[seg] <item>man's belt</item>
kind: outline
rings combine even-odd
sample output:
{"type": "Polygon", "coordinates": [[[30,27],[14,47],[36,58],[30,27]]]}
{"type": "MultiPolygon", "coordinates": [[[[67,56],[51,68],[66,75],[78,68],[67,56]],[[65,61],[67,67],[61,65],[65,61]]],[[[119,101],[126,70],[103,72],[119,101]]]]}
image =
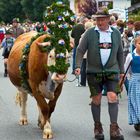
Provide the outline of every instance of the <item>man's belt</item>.
{"type": "Polygon", "coordinates": [[[111,49],[112,47],[112,43],[99,43],[99,48],[102,49],[111,49]]]}

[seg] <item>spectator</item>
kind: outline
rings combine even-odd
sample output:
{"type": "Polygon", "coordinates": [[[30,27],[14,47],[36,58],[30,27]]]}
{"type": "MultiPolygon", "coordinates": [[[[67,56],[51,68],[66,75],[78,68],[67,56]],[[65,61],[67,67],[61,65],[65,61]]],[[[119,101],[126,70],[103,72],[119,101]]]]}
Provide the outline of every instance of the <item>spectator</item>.
{"type": "Polygon", "coordinates": [[[6,32],[5,29],[3,22],[1,25],[0,23],[0,44],[4,38],[5,32],[6,32]]]}
{"type": "Polygon", "coordinates": [[[3,47],[3,51],[2,55],[4,58],[4,77],[7,77],[7,62],[9,54],[14,43],[15,39],[13,36],[13,31],[10,29],[6,31],[5,37],[2,42],[1,45],[2,49],[3,47]]]}
{"type": "Polygon", "coordinates": [[[134,20],[130,19],[129,19],[127,23],[126,24],[126,25],[128,29],[128,38],[132,39],[134,34],[134,29],[133,31],[134,27],[134,20]]]}
{"type": "Polygon", "coordinates": [[[122,35],[124,30],[125,24],[123,21],[124,20],[119,20],[121,19],[117,20],[116,25],[117,23],[117,28],[120,32],[122,35]]]}
{"type": "MultiPolygon", "coordinates": [[[[80,79],[80,86],[86,86],[86,61],[87,61],[87,52],[84,55],[83,57],[82,65],[81,65],[81,79],[80,79]]],[[[93,25],[93,22],[90,21],[85,22],[85,30],[87,30],[95,25],[93,25]]],[[[83,35],[81,37],[82,38],[83,35]]],[[[84,34],[84,33],[83,33],[84,34]]]]}
{"type": "Polygon", "coordinates": [[[79,43],[79,41],[81,37],[81,35],[85,32],[85,28],[84,25],[87,20],[88,22],[88,18],[86,17],[81,17],[78,22],[78,24],[74,26],[71,33],[71,37],[74,38],[74,42],[73,55],[73,60],[72,65],[73,63],[72,68],[72,74],[74,74],[75,66],[75,60],[76,50],[79,43]]]}
{"type": "Polygon", "coordinates": [[[12,21],[12,25],[11,29],[13,32],[12,33],[14,38],[16,38],[20,35],[24,33],[24,32],[23,28],[19,25],[19,19],[18,18],[14,18],[12,21]]]}
{"type": "Polygon", "coordinates": [[[110,25],[114,27],[115,28],[117,28],[117,25],[115,16],[112,15],[110,18],[110,25]]]}

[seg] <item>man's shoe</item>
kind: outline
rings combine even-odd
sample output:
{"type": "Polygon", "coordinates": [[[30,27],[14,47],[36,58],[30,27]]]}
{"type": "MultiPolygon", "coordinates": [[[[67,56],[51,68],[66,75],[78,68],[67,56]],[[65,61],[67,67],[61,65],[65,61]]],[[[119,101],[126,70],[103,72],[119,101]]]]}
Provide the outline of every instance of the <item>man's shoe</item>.
{"type": "Polygon", "coordinates": [[[100,122],[95,122],[94,127],[95,125],[94,130],[95,139],[98,140],[104,140],[104,137],[102,125],[100,122]]]}
{"type": "Polygon", "coordinates": [[[124,140],[124,138],[122,134],[120,133],[120,129],[117,123],[112,123],[110,126],[110,140],[124,140]]]}

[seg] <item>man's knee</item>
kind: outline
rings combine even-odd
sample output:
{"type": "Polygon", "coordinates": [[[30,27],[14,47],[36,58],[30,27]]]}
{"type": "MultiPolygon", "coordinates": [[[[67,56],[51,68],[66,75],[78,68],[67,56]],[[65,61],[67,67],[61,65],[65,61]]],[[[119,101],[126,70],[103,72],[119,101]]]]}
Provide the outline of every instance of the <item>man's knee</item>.
{"type": "Polygon", "coordinates": [[[96,105],[100,105],[101,103],[101,94],[100,94],[96,96],[92,96],[92,103],[96,105]]]}
{"type": "Polygon", "coordinates": [[[118,102],[118,98],[116,93],[114,92],[108,92],[107,95],[108,101],[109,103],[113,103],[118,102]]]}

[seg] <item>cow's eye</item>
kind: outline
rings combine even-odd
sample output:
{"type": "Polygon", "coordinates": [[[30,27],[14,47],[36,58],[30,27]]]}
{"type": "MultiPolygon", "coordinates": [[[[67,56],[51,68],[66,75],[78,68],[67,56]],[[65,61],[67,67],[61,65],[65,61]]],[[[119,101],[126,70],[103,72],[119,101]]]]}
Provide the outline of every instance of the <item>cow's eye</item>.
{"type": "Polygon", "coordinates": [[[51,58],[52,58],[52,55],[48,56],[51,58]]]}

